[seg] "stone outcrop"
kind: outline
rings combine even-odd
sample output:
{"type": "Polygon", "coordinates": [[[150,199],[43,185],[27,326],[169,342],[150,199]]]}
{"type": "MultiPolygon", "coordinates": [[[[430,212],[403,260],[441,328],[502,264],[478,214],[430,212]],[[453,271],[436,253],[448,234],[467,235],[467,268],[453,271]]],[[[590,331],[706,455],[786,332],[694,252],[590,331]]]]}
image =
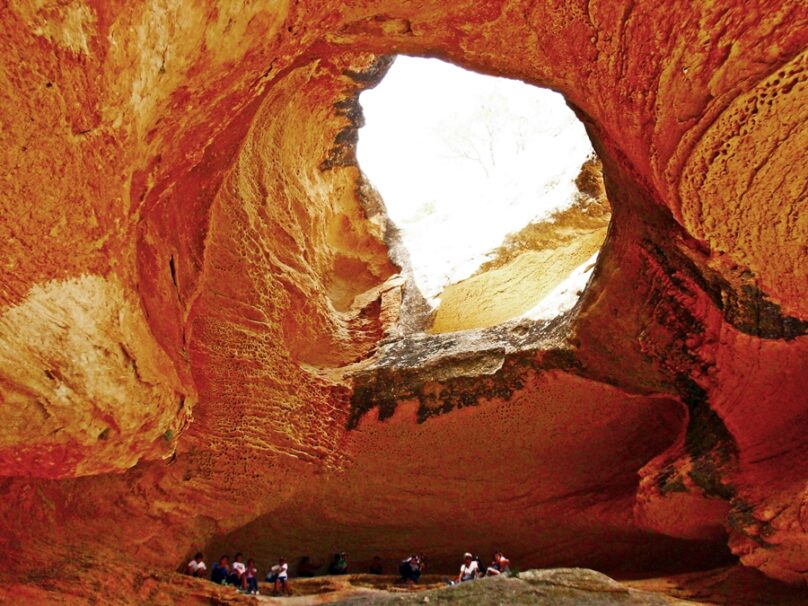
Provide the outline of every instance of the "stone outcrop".
{"type": "Polygon", "coordinates": [[[442,587],[418,591],[404,591],[399,587],[396,592],[373,590],[361,586],[370,579],[356,578],[355,583],[364,590],[343,589],[344,599],[334,600],[334,604],[377,606],[392,604],[459,603],[470,606],[486,606],[493,603],[500,604],[571,606],[582,604],[594,606],[631,605],[658,606],[672,605],[681,606],[696,606],[702,602],[682,600],[653,592],[634,589],[595,571],[577,568],[543,570],[528,570],[516,577],[490,578],[448,587],[441,583],[442,587]]]}
{"type": "Polygon", "coordinates": [[[473,276],[447,287],[441,292],[439,305],[435,310],[429,330],[435,333],[444,333],[495,326],[523,316],[543,300],[578,268],[584,264],[595,263],[589,260],[596,257],[606,235],[610,217],[609,206],[603,181],[601,163],[594,156],[585,162],[577,179],[578,191],[570,207],[557,211],[545,220],[530,223],[518,232],[507,237],[502,245],[491,253],[490,258],[473,276]]]}
{"type": "MultiPolygon", "coordinates": [[[[0,133],[0,396],[5,422],[0,430],[0,549],[14,555],[4,573],[80,599],[107,586],[93,582],[103,562],[131,571],[173,569],[200,544],[209,552],[237,546],[266,562],[273,556],[350,550],[356,561],[421,549],[445,567],[470,545],[483,552],[502,545],[526,567],[569,563],[610,570],[681,570],[725,561],[730,552],[771,577],[800,584],[808,571],[808,341],[806,188],[808,8],[800,1],[691,3],[466,1],[230,2],[167,0],[51,3],[10,1],[0,8],[0,133]],[[361,119],[356,95],[382,77],[390,54],[424,54],[561,91],[584,122],[600,159],[613,217],[592,278],[576,309],[551,323],[508,325],[456,335],[402,332],[396,321],[408,302],[399,268],[389,259],[384,208],[370,202],[352,151],[361,119]]],[[[138,595],[120,585],[119,601],[138,595]]]]}

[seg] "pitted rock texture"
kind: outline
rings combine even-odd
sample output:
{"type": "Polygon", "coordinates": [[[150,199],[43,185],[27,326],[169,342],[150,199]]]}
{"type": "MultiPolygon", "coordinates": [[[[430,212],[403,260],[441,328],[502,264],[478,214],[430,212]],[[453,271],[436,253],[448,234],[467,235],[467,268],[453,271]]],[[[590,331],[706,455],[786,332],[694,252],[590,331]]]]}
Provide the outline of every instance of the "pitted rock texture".
{"type": "Polygon", "coordinates": [[[358,563],[380,551],[423,550],[447,568],[465,549],[507,548],[522,566],[591,565],[604,569],[681,570],[725,561],[729,552],[774,578],[801,583],[808,569],[808,330],[805,197],[807,6],[801,1],[698,3],[459,1],[250,2],[159,0],[132,2],[77,0],[71,3],[9,2],[0,8],[0,396],[6,422],[0,431],[0,552],[14,554],[3,573],[83,599],[105,587],[94,580],[115,564],[135,583],[134,569],[169,571],[196,549],[238,548],[262,557],[350,550],[358,563]],[[419,336],[396,325],[401,311],[418,303],[406,294],[406,256],[388,257],[387,219],[369,200],[354,155],[360,90],[376,82],[395,53],[438,56],[467,67],[559,89],[584,122],[600,159],[613,217],[592,279],[574,312],[514,347],[505,325],[442,366],[440,351],[454,335],[419,336]],[[386,355],[425,340],[437,354],[396,370],[386,355]],[[458,528],[457,513],[469,506],[481,523],[458,528]],[[491,511],[506,506],[507,520],[491,511]]]}

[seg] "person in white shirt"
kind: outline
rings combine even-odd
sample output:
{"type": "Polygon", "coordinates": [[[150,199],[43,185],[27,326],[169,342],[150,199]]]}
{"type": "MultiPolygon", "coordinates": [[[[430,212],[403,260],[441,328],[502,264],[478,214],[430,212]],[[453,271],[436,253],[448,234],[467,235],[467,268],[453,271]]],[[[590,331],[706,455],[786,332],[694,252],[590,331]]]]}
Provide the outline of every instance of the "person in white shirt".
{"type": "Polygon", "coordinates": [[[207,569],[205,564],[203,560],[203,555],[201,552],[197,552],[192,560],[188,564],[186,568],[186,574],[196,577],[203,577],[207,569]]]}
{"type": "Polygon", "coordinates": [[[243,561],[243,554],[239,552],[234,556],[234,560],[231,569],[231,573],[228,581],[229,583],[246,591],[247,585],[246,570],[246,566],[243,561]]]}
{"type": "Polygon", "coordinates": [[[284,593],[291,594],[288,584],[288,564],[283,557],[280,557],[278,563],[272,567],[266,577],[266,581],[274,584],[274,592],[278,594],[282,585],[284,593]]]}
{"type": "Polygon", "coordinates": [[[464,554],[464,563],[461,565],[459,574],[456,582],[461,582],[470,581],[476,579],[479,573],[479,565],[477,561],[473,559],[473,555],[468,552],[464,554]]]}

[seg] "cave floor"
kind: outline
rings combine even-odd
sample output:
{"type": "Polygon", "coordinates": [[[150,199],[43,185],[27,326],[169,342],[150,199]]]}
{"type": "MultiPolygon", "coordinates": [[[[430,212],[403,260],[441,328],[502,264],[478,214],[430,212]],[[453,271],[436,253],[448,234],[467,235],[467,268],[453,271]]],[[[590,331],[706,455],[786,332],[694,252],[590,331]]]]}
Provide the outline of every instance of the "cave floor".
{"type": "Polygon", "coordinates": [[[112,580],[93,565],[84,570],[70,569],[66,578],[42,576],[25,583],[0,583],[0,604],[87,604],[86,594],[105,595],[104,603],[111,605],[136,603],[161,605],[180,604],[259,605],[309,606],[318,604],[389,605],[440,604],[487,605],[632,605],[805,606],[808,602],[808,588],[790,586],[766,577],[757,570],[734,566],[671,576],[616,580],[590,569],[572,568],[530,570],[519,573],[517,578],[491,578],[455,586],[446,586],[446,575],[431,574],[423,576],[418,587],[406,587],[397,583],[397,576],[358,574],[339,576],[321,576],[307,579],[291,578],[291,596],[274,597],[268,594],[271,586],[261,582],[261,596],[244,596],[232,587],[216,585],[207,580],[192,578],[178,572],[140,571],[123,567],[118,578],[112,580]]]}
{"type": "Polygon", "coordinates": [[[710,604],[731,606],[760,606],[766,604],[796,606],[808,603],[808,591],[774,582],[753,570],[736,566],[709,571],[666,577],[616,581],[602,574],[586,569],[562,569],[532,570],[521,573],[518,578],[495,578],[449,587],[440,575],[427,575],[416,590],[397,585],[395,576],[350,575],[342,577],[322,577],[293,580],[293,595],[289,597],[260,596],[254,601],[264,604],[285,604],[289,606],[305,606],[324,603],[366,605],[413,604],[515,605],[519,604],[566,605],[581,604],[610,606],[615,605],[683,605],[710,604]]]}

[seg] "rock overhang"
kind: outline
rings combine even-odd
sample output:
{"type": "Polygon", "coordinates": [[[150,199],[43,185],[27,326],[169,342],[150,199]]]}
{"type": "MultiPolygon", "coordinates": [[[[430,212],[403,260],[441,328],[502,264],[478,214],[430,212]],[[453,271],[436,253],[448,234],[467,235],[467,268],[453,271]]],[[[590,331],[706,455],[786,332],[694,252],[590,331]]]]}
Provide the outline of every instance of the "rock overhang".
{"type": "MultiPolygon", "coordinates": [[[[206,542],[294,502],[296,491],[325,474],[333,490],[357,454],[349,449],[352,385],[345,377],[308,371],[360,363],[373,353],[398,315],[395,290],[382,286],[397,270],[388,258],[381,227],[372,224],[356,198],[358,171],[351,166],[348,103],[365,84],[355,78],[387,53],[433,54],[488,72],[518,77],[563,91],[587,126],[603,165],[614,218],[596,271],[569,337],[575,361],[589,379],[634,397],[664,393],[698,433],[684,433],[644,460],[635,514],[620,518],[629,534],[643,528],[678,537],[715,537],[715,528],[727,528],[734,553],[777,579],[800,580],[805,570],[804,488],[805,330],[801,204],[805,172],[782,168],[796,165],[804,136],[805,39],[803,6],[789,2],[762,14],[739,4],[659,11],[653,7],[595,4],[521,7],[511,1],[447,9],[429,2],[306,6],[254,4],[246,11],[185,5],[124,9],[115,14],[101,3],[87,3],[78,21],[64,10],[7,9],[4,75],[11,85],[1,113],[11,144],[5,147],[4,234],[3,314],[21,303],[38,285],[95,274],[122,287],[124,301],[141,304],[150,357],[161,360],[156,390],[192,395],[194,421],[178,437],[176,458],[149,463],[151,445],[142,446],[143,462],[123,475],[45,482],[7,469],[5,541],[22,549],[21,561],[40,561],[21,521],[9,513],[24,504],[57,558],[80,545],[96,545],[104,554],[135,543],[139,563],[164,567],[166,554],[181,556],[188,536],[206,542]],[[116,527],[105,536],[92,518],[94,498],[116,527]],[[778,100],[755,112],[754,125],[741,118],[773,90],[778,100]],[[291,476],[281,491],[272,480],[281,468],[291,476]],[[712,158],[727,137],[738,144],[712,158]],[[189,499],[200,513],[187,516],[189,499]]],[[[473,413],[476,407],[427,419],[423,426],[473,413]]],[[[103,445],[81,453],[97,472],[103,445]]],[[[12,371],[2,381],[17,389],[25,378],[12,371]]],[[[434,509],[433,537],[447,513],[434,509]]],[[[497,348],[483,370],[497,369],[497,348]]],[[[417,414],[402,435],[418,431],[417,414]]],[[[597,536],[594,522],[581,535],[597,536]]],[[[124,467],[141,457],[128,452],[124,467]]]]}

